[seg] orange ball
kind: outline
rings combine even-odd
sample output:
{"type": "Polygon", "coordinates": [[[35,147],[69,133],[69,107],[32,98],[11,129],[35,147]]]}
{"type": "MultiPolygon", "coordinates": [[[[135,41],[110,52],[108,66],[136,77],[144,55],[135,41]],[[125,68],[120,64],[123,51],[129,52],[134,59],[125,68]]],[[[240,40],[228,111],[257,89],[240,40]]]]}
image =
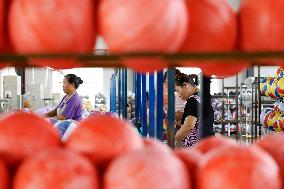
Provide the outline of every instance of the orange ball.
{"type": "MultiPolygon", "coordinates": [[[[151,51],[158,52],[176,52],[184,41],[187,29],[188,18],[184,0],[157,0],[153,1],[145,0],[137,0],[133,1],[125,0],[104,0],[100,2],[99,11],[99,29],[107,44],[111,52],[115,53],[134,52],[147,52],[151,51]]],[[[163,69],[166,66],[161,61],[153,59],[146,59],[141,58],[136,61],[138,62],[126,60],[125,65],[138,71],[139,72],[151,72],[163,69]]]]}
{"type": "MultiPolygon", "coordinates": [[[[19,53],[30,54],[49,53],[47,54],[78,53],[92,53],[95,43],[96,32],[95,27],[95,12],[94,1],[90,0],[73,0],[71,4],[69,0],[14,0],[12,3],[9,17],[10,33],[11,38],[14,48],[19,53]]],[[[57,69],[72,68],[78,66],[78,62],[72,59],[57,59],[53,60],[45,59],[33,59],[30,63],[37,66],[48,66],[57,69]]]]}
{"type": "Polygon", "coordinates": [[[187,15],[185,5],[183,1],[161,0],[150,1],[146,0],[138,0],[134,1],[124,0],[118,0],[114,1],[110,0],[104,0],[100,2],[99,11],[99,29],[111,51],[116,52],[151,51],[175,52],[179,48],[184,39],[187,26],[187,15]],[[151,10],[151,14],[149,14],[149,10],[151,10]]]}
{"type": "MultiPolygon", "coordinates": [[[[281,0],[267,0],[263,1],[253,0],[243,0],[241,5],[240,12],[240,20],[241,42],[241,46],[242,50],[250,52],[257,51],[279,51],[284,50],[284,32],[283,34],[284,27],[283,23],[284,17],[283,13],[284,7],[284,2],[281,0]]],[[[265,62],[271,64],[276,64],[283,63],[283,61],[275,60],[262,60],[265,62]]]]}
{"type": "Polygon", "coordinates": [[[161,141],[151,138],[145,138],[144,140],[143,138],[144,148],[149,149],[149,148],[151,149],[152,148],[166,152],[172,152],[170,148],[165,144],[164,145],[161,141]]]}
{"type": "Polygon", "coordinates": [[[209,137],[202,140],[198,143],[197,144],[194,148],[195,149],[199,151],[204,154],[206,154],[213,150],[215,150],[221,147],[228,146],[236,146],[237,144],[233,141],[229,139],[226,139],[222,137],[209,137]]]}
{"type": "Polygon", "coordinates": [[[5,18],[3,17],[5,17],[4,13],[5,7],[4,9],[5,3],[4,5],[4,0],[0,0],[0,49],[2,53],[3,50],[5,45],[4,42],[4,28],[5,28],[4,24],[5,18]]]}
{"type": "Polygon", "coordinates": [[[200,162],[197,171],[197,189],[225,188],[228,189],[266,189],[268,185],[270,189],[280,189],[281,187],[279,169],[276,163],[272,158],[272,157],[258,147],[253,147],[249,148],[240,146],[235,146],[233,147],[226,148],[221,148],[218,150],[211,153],[200,162]]]}
{"type": "Polygon", "coordinates": [[[88,189],[99,189],[99,181],[98,174],[94,167],[89,160],[82,156],[76,153],[67,150],[61,149],[52,149],[41,152],[23,163],[16,174],[14,182],[14,189],[49,189],[53,188],[58,189],[77,189],[81,188],[88,189]]]}
{"type": "Polygon", "coordinates": [[[277,163],[280,168],[282,183],[284,183],[284,160],[283,158],[284,154],[284,150],[283,146],[284,136],[282,135],[269,135],[260,140],[255,144],[270,154],[274,159],[277,163]]]}
{"type": "Polygon", "coordinates": [[[10,115],[4,118],[0,122],[0,158],[2,159],[11,166],[16,165],[26,158],[32,155],[37,152],[47,148],[59,146],[60,142],[59,134],[55,128],[48,122],[42,118],[36,115],[31,113],[18,112],[10,115]]]}
{"type": "Polygon", "coordinates": [[[148,73],[153,73],[156,71],[163,71],[163,70],[167,65],[165,61],[160,58],[127,58],[123,60],[123,63],[126,67],[131,68],[135,70],[139,73],[145,73],[150,72],[148,73]]]}
{"type": "Polygon", "coordinates": [[[0,162],[0,188],[3,189],[8,189],[9,182],[8,179],[8,173],[7,169],[5,165],[1,160],[0,162]]]}
{"type": "MultiPolygon", "coordinates": [[[[188,14],[190,17],[188,26],[188,30],[186,39],[181,47],[181,51],[183,52],[200,53],[205,52],[210,53],[225,52],[229,52],[233,51],[236,47],[237,35],[237,16],[230,6],[226,0],[187,0],[186,2],[188,14]]],[[[233,75],[241,71],[247,67],[247,64],[239,61],[240,62],[235,61],[234,64],[227,64],[221,61],[213,61],[208,61],[203,62],[197,61],[184,61],[181,63],[185,66],[196,66],[201,68],[205,75],[212,76],[210,75],[215,75],[219,77],[224,77],[233,75]]]]}
{"type": "Polygon", "coordinates": [[[190,175],[187,171],[186,167],[174,154],[166,153],[160,150],[152,149],[146,149],[142,150],[138,150],[121,156],[112,162],[105,175],[103,183],[104,183],[104,189],[139,189],[143,188],[152,189],[191,189],[191,179],[190,175]]]}
{"type": "Polygon", "coordinates": [[[67,139],[66,146],[68,148],[77,151],[85,155],[92,160],[92,162],[102,168],[106,167],[110,161],[119,156],[132,150],[143,148],[143,142],[139,135],[129,123],[120,119],[105,115],[94,115],[85,120],[81,122],[78,128],[73,132],[68,140],[67,139]]]}
{"type": "Polygon", "coordinates": [[[183,161],[187,168],[189,173],[190,173],[192,182],[192,188],[196,188],[196,171],[199,163],[203,157],[203,155],[200,151],[196,150],[180,149],[174,151],[177,156],[178,157],[183,161]]]}

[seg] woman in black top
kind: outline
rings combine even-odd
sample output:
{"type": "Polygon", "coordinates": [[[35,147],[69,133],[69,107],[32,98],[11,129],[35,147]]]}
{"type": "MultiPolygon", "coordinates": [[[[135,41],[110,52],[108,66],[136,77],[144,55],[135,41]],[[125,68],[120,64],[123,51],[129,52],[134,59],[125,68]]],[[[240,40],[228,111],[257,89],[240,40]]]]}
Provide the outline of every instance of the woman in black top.
{"type": "Polygon", "coordinates": [[[199,129],[199,114],[198,107],[200,102],[200,98],[198,94],[199,89],[197,87],[197,76],[189,76],[185,74],[181,74],[176,77],[176,90],[182,99],[187,101],[181,121],[181,126],[180,130],[178,130],[175,136],[175,140],[179,143],[181,143],[185,147],[190,147],[197,143],[198,142],[200,138],[199,129]]]}

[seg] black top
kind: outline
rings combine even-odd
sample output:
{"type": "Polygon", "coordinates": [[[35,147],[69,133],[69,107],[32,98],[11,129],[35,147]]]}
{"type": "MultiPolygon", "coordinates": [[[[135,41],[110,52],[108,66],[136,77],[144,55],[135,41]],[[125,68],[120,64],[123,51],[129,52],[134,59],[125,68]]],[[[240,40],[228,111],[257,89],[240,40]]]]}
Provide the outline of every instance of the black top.
{"type": "Polygon", "coordinates": [[[194,95],[199,96],[197,92],[194,94],[188,99],[184,109],[184,111],[181,121],[181,125],[183,125],[185,121],[185,119],[189,116],[193,116],[197,118],[199,118],[199,113],[198,109],[199,103],[195,97],[194,99],[194,95]]]}
{"type": "Polygon", "coordinates": [[[200,140],[199,127],[199,113],[198,108],[200,100],[198,93],[196,93],[189,97],[189,98],[187,101],[182,118],[181,123],[183,125],[185,121],[185,119],[189,116],[193,116],[197,118],[197,121],[193,130],[189,134],[182,142],[184,147],[190,147],[196,144],[200,140]]]}

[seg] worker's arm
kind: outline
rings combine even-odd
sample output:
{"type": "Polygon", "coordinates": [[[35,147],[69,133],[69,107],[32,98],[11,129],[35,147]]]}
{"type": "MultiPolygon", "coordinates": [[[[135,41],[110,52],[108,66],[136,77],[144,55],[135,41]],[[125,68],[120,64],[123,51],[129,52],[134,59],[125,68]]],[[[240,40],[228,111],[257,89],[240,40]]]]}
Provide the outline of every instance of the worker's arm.
{"type": "Polygon", "coordinates": [[[53,110],[45,114],[44,113],[44,117],[48,117],[47,118],[51,117],[55,117],[57,114],[57,108],[53,110]]]}
{"type": "Polygon", "coordinates": [[[182,125],[180,130],[178,130],[175,136],[175,140],[178,142],[180,142],[186,138],[194,129],[197,121],[197,118],[193,116],[189,115],[185,120],[184,124],[182,125]]]}
{"type": "Polygon", "coordinates": [[[66,120],[66,117],[62,115],[59,115],[54,117],[58,120],[66,120]]]}
{"type": "Polygon", "coordinates": [[[182,118],[183,114],[184,113],[179,111],[175,113],[175,117],[177,122],[180,122],[182,118]]]}

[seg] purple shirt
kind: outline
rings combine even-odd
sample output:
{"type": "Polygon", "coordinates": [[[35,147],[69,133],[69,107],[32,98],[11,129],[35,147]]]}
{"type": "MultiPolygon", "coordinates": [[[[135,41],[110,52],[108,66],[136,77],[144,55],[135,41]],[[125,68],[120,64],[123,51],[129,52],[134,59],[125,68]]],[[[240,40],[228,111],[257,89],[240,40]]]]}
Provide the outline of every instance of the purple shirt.
{"type": "Polygon", "coordinates": [[[67,118],[65,119],[70,119],[74,120],[79,121],[82,119],[82,103],[80,98],[77,92],[68,100],[67,99],[67,94],[66,96],[65,96],[57,107],[62,109],[61,115],[62,115],[67,118]],[[65,101],[67,100],[67,102],[65,101]]]}

